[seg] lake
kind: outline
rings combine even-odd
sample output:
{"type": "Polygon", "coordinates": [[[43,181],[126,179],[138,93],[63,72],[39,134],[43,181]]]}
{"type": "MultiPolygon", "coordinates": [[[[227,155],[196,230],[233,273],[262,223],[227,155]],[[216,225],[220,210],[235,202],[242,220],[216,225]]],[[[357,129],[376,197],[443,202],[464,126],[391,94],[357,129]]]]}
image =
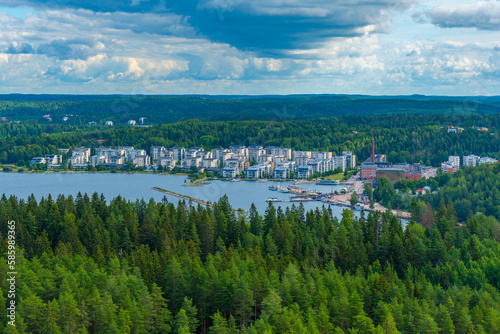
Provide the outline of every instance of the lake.
{"type": "MultiPolygon", "coordinates": [[[[206,201],[215,202],[226,193],[234,209],[240,208],[248,211],[253,202],[262,215],[268,205],[265,200],[272,196],[282,200],[288,200],[291,194],[268,190],[269,185],[275,185],[279,182],[255,182],[251,181],[234,182],[217,180],[203,186],[183,186],[188,180],[186,176],[150,174],[98,173],[47,173],[41,174],[0,172],[0,193],[4,193],[8,196],[14,195],[20,198],[26,198],[33,193],[38,200],[51,194],[54,198],[59,194],[76,196],[78,192],[90,194],[96,192],[104,195],[108,201],[119,195],[131,201],[142,198],[147,201],[152,198],[159,202],[165,195],[172,203],[177,203],[179,198],[153,190],[152,187],[158,187],[178,193],[206,201]]],[[[309,190],[328,191],[340,190],[341,186],[325,186],[310,184],[299,185],[309,190]]],[[[304,206],[307,210],[321,207],[324,203],[313,201],[315,202],[304,202],[304,206]]],[[[335,216],[340,217],[344,207],[330,206],[335,216]]],[[[284,208],[293,204],[286,202],[276,202],[275,206],[284,208]]],[[[292,182],[280,182],[282,186],[290,184],[292,182]]],[[[294,205],[300,205],[296,201],[294,205]]]]}

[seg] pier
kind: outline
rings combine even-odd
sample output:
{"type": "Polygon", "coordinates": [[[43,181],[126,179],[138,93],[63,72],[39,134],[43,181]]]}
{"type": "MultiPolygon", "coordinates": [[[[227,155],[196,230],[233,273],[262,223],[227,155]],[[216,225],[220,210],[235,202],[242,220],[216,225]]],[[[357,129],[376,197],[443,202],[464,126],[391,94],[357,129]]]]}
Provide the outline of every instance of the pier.
{"type": "Polygon", "coordinates": [[[197,203],[203,205],[208,206],[212,206],[213,208],[214,204],[209,202],[208,202],[198,199],[188,196],[176,193],[172,191],[164,189],[158,187],[154,187],[151,189],[167,194],[183,199],[197,203]]]}

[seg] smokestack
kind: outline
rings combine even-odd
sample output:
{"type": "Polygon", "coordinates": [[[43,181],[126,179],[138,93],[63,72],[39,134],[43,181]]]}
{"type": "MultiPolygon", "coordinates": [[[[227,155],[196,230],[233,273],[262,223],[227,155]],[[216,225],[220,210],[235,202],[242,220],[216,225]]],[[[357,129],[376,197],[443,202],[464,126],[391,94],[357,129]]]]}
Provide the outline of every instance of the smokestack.
{"type": "Polygon", "coordinates": [[[375,142],[373,138],[372,141],[372,149],[371,160],[372,164],[375,163],[375,142]]]}

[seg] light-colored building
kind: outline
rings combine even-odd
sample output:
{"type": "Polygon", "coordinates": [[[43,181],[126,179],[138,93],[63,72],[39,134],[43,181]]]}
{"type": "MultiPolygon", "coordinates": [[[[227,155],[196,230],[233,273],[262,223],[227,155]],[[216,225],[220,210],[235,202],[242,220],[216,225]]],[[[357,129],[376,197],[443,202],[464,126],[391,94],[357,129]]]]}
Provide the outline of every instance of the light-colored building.
{"type": "Polygon", "coordinates": [[[239,171],[237,167],[224,167],[222,170],[222,177],[225,178],[235,178],[239,173],[239,171]]]}
{"type": "Polygon", "coordinates": [[[95,155],[90,157],[90,162],[92,166],[95,166],[100,164],[104,164],[108,161],[105,155],[95,155]]]}
{"type": "Polygon", "coordinates": [[[183,167],[189,167],[193,166],[200,167],[202,164],[202,158],[200,157],[196,157],[192,158],[185,158],[181,163],[183,167]]]}
{"type": "Polygon", "coordinates": [[[479,156],[475,155],[469,155],[467,156],[463,156],[463,165],[466,166],[477,166],[478,162],[480,158],[479,156]]]}
{"type": "Polygon", "coordinates": [[[241,145],[233,145],[229,147],[229,150],[230,152],[235,154],[246,158],[247,160],[248,158],[248,150],[245,146],[241,145]]]}
{"type": "Polygon", "coordinates": [[[91,149],[89,148],[79,147],[81,148],[77,148],[73,149],[72,154],[72,156],[80,155],[84,156],[85,162],[86,163],[88,162],[90,157],[91,149]]]}
{"type": "Polygon", "coordinates": [[[130,120],[126,123],[131,126],[135,126],[136,125],[136,121],[134,120],[130,120]]]}
{"type": "Polygon", "coordinates": [[[310,157],[304,156],[297,156],[294,160],[297,166],[303,165],[307,165],[309,161],[314,160],[310,157]]]}
{"type": "Polygon", "coordinates": [[[108,126],[113,126],[113,122],[111,121],[105,121],[105,125],[108,126]]]}
{"type": "Polygon", "coordinates": [[[125,162],[133,162],[136,157],[142,156],[146,156],[147,154],[148,153],[144,150],[140,149],[135,149],[131,148],[133,149],[126,149],[125,152],[125,162]]]}
{"type": "Polygon", "coordinates": [[[342,156],[335,156],[333,159],[334,163],[334,167],[333,170],[340,168],[341,168],[344,172],[347,166],[347,159],[345,155],[340,155],[342,156]]]}
{"type": "Polygon", "coordinates": [[[89,160],[87,159],[86,159],[85,155],[73,155],[73,156],[69,158],[69,164],[74,167],[79,167],[86,166],[89,160]]]}
{"type": "Polygon", "coordinates": [[[282,166],[278,166],[280,167],[276,167],[273,172],[273,178],[278,179],[289,179],[290,177],[290,168],[288,167],[282,166]]]}
{"type": "Polygon", "coordinates": [[[32,164],[46,164],[47,162],[46,158],[44,157],[33,157],[30,162],[32,164]]]}
{"type": "Polygon", "coordinates": [[[62,155],[52,154],[48,154],[44,156],[48,164],[52,164],[54,165],[61,164],[62,162],[62,155]]]}
{"type": "Polygon", "coordinates": [[[138,155],[133,158],[132,162],[135,167],[146,167],[144,166],[150,165],[150,156],[146,155],[138,155]]]}
{"type": "Polygon", "coordinates": [[[212,158],[220,160],[224,158],[227,154],[231,152],[228,149],[220,148],[215,148],[211,150],[212,156],[212,158]]]}
{"type": "Polygon", "coordinates": [[[219,165],[219,160],[217,159],[202,159],[201,165],[206,168],[217,168],[219,165]]]}
{"type": "Polygon", "coordinates": [[[269,154],[275,156],[285,156],[285,160],[291,160],[292,158],[292,150],[289,148],[284,148],[272,146],[269,146],[265,148],[266,154],[269,154]]]}
{"type": "Polygon", "coordinates": [[[346,157],[346,167],[355,168],[356,166],[356,156],[350,151],[343,151],[341,155],[346,157]]]}
{"type": "Polygon", "coordinates": [[[327,159],[331,159],[332,157],[332,152],[320,151],[315,151],[311,152],[311,158],[314,159],[318,160],[327,159]]]}
{"type": "Polygon", "coordinates": [[[480,159],[478,163],[479,165],[484,164],[498,163],[498,160],[493,158],[487,157],[484,157],[480,158],[480,159]]]}
{"type": "Polygon", "coordinates": [[[259,161],[259,157],[262,155],[266,154],[266,152],[263,148],[262,146],[249,146],[248,149],[248,160],[251,161],[259,161]]]}
{"type": "Polygon", "coordinates": [[[161,157],[157,160],[157,164],[162,167],[170,170],[172,169],[176,166],[177,160],[174,159],[170,157],[161,157]]]}
{"type": "Polygon", "coordinates": [[[441,169],[442,173],[448,172],[453,173],[459,170],[459,166],[453,163],[449,162],[443,162],[441,165],[441,169]]]}
{"type": "Polygon", "coordinates": [[[173,147],[169,149],[173,154],[173,158],[176,160],[180,161],[184,159],[186,150],[184,147],[173,147]]]}
{"type": "Polygon", "coordinates": [[[449,156],[448,162],[452,164],[454,164],[458,166],[459,168],[460,166],[460,157],[458,156],[449,156]]]}
{"type": "Polygon", "coordinates": [[[306,179],[313,174],[313,169],[311,165],[301,165],[296,168],[296,174],[297,178],[302,179],[306,179]]]}
{"type": "Polygon", "coordinates": [[[157,161],[160,157],[164,157],[167,151],[165,147],[163,146],[152,146],[150,149],[150,154],[151,158],[153,161],[157,161]]]}
{"type": "Polygon", "coordinates": [[[123,164],[124,162],[124,160],[122,156],[111,156],[109,160],[110,163],[113,164],[120,165],[118,164],[123,164]]]}

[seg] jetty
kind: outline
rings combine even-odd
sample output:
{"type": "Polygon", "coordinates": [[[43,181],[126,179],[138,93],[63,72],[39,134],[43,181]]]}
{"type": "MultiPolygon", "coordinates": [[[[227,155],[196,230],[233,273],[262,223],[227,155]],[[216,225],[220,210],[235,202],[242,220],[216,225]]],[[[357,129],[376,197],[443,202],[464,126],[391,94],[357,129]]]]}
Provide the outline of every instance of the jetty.
{"type": "Polygon", "coordinates": [[[214,204],[209,202],[208,202],[195,198],[185,195],[184,195],[168,190],[157,187],[154,187],[151,189],[167,194],[183,199],[197,203],[207,206],[212,206],[213,208],[214,204]]]}
{"type": "MultiPolygon", "coordinates": [[[[152,189],[160,192],[180,198],[189,201],[200,204],[206,206],[214,207],[216,205],[213,203],[204,201],[204,200],[199,199],[185,195],[184,195],[168,190],[157,187],[153,187],[152,189]]],[[[245,210],[233,210],[234,213],[238,213],[245,212],[245,210]]]]}

